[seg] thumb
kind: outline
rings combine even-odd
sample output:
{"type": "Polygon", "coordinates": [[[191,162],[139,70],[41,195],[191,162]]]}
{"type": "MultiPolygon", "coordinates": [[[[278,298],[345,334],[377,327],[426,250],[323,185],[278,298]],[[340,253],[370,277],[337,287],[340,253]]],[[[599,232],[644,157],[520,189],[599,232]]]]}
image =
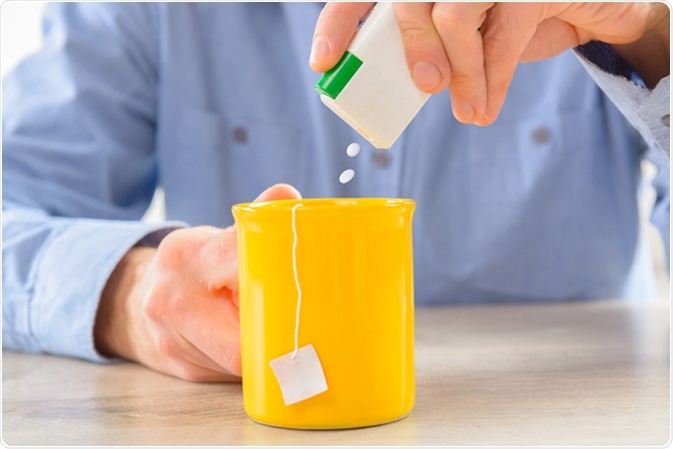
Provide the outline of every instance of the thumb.
{"type": "MultiPolygon", "coordinates": [[[[257,203],[261,202],[286,199],[301,199],[302,197],[299,191],[291,185],[282,183],[271,186],[261,193],[253,202],[257,203]]],[[[229,267],[227,278],[229,287],[232,292],[232,300],[238,308],[238,267],[237,262],[229,267]]],[[[236,228],[235,225],[224,230],[229,232],[229,235],[233,237],[235,242],[235,236],[236,228]]],[[[223,235],[227,235],[225,232],[223,235]]],[[[236,247],[235,243],[233,246],[236,247]]]]}
{"type": "MultiPolygon", "coordinates": [[[[232,294],[232,301],[238,306],[238,265],[236,224],[223,229],[207,230],[202,231],[206,238],[199,253],[204,261],[200,267],[217,267],[209,270],[202,268],[201,273],[209,286],[216,289],[227,288],[232,294]]],[[[301,195],[294,187],[288,184],[277,184],[267,188],[253,202],[261,202],[285,199],[300,199],[301,195]]]]}
{"type": "Polygon", "coordinates": [[[290,185],[280,183],[282,184],[276,184],[268,188],[259,195],[253,202],[261,202],[277,200],[288,199],[301,199],[302,197],[300,193],[297,189],[290,185]]]}
{"type": "Polygon", "coordinates": [[[373,6],[373,2],[357,2],[353,3],[343,2],[328,2],[321,12],[316,24],[309,63],[312,69],[319,72],[326,72],[336,64],[347,49],[356,31],[360,21],[373,6]]]}

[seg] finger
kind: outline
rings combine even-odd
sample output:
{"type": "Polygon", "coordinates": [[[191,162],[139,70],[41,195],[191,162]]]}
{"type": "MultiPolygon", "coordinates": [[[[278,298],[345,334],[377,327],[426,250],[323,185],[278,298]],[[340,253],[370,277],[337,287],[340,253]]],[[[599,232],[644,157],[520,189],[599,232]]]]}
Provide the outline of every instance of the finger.
{"type": "Polygon", "coordinates": [[[236,382],[240,381],[240,376],[225,372],[221,369],[214,369],[193,363],[185,359],[173,358],[167,358],[165,357],[156,363],[148,362],[147,366],[157,371],[162,372],[181,379],[196,382],[236,382]]]}
{"type": "Polygon", "coordinates": [[[181,376],[189,380],[200,381],[235,381],[240,380],[240,376],[231,372],[231,371],[210,357],[186,338],[185,336],[178,334],[177,337],[182,357],[178,361],[187,361],[188,365],[184,367],[185,375],[181,376]]]}
{"type": "Polygon", "coordinates": [[[487,104],[485,114],[474,123],[481,126],[490,125],[498,116],[503,106],[508,88],[513,78],[518,63],[522,54],[535,33],[538,23],[544,19],[544,4],[536,3],[525,4],[509,3],[497,3],[491,10],[487,21],[483,28],[484,65],[486,75],[487,93],[487,104]]]}
{"type": "MultiPolygon", "coordinates": [[[[207,226],[199,226],[186,231],[177,231],[168,235],[164,246],[172,246],[172,250],[179,253],[176,257],[180,258],[185,269],[189,271],[189,276],[196,281],[212,295],[219,295],[234,300],[232,293],[238,290],[237,243],[236,228],[233,226],[223,229],[207,226]]],[[[277,184],[263,191],[254,201],[259,202],[286,199],[298,199],[302,196],[295,188],[287,184],[277,184]]],[[[168,259],[176,258],[169,255],[168,259]]]]}
{"type": "MultiPolygon", "coordinates": [[[[232,293],[238,291],[238,263],[236,226],[231,226],[222,230],[218,230],[212,234],[210,239],[204,242],[198,253],[196,266],[199,272],[194,274],[202,279],[206,287],[211,294],[220,294],[237,303],[238,297],[232,293]]],[[[297,189],[288,184],[276,184],[263,191],[253,202],[261,202],[288,199],[300,199],[301,195],[297,189]]]]}
{"type": "Polygon", "coordinates": [[[292,186],[288,184],[284,184],[280,183],[282,184],[277,184],[270,187],[261,193],[253,202],[260,202],[276,200],[287,199],[301,199],[302,196],[298,190],[292,186]]]}
{"type": "Polygon", "coordinates": [[[172,358],[164,360],[161,366],[153,368],[159,371],[172,375],[181,379],[196,382],[236,382],[240,381],[240,376],[228,372],[211,361],[217,368],[212,368],[209,366],[205,366],[199,363],[194,363],[184,358],[172,358]]]}
{"type": "Polygon", "coordinates": [[[552,17],[541,22],[538,26],[535,34],[520,57],[520,63],[534,62],[550,58],[558,55],[567,49],[576,47],[581,44],[578,39],[578,35],[574,27],[567,22],[556,17],[552,17]]]}
{"type": "Polygon", "coordinates": [[[154,368],[186,380],[203,382],[216,381],[236,381],[240,378],[212,359],[186,338],[178,333],[171,326],[164,326],[162,336],[163,342],[158,343],[160,351],[155,359],[154,368]]]}
{"type": "Polygon", "coordinates": [[[432,3],[396,3],[394,7],[404,46],[407,63],[414,82],[418,88],[427,93],[438,93],[448,86],[451,75],[451,70],[443,44],[432,20],[431,13],[433,8],[432,3]]]}
{"type": "MultiPolygon", "coordinates": [[[[200,226],[192,228],[177,230],[167,235],[158,247],[156,256],[152,262],[156,265],[155,271],[165,278],[161,281],[168,286],[176,282],[202,292],[206,291],[212,295],[218,295],[226,292],[221,291],[226,288],[231,289],[237,289],[236,268],[237,260],[235,228],[231,227],[224,229],[208,226],[200,226]]],[[[172,290],[156,292],[158,297],[171,297],[172,290]]]]}
{"type": "Polygon", "coordinates": [[[193,344],[182,335],[177,335],[181,349],[174,359],[180,362],[187,362],[190,367],[198,367],[202,371],[216,372],[220,374],[226,374],[234,378],[234,375],[215,361],[209,357],[202,351],[193,344]]]}
{"type": "MultiPolygon", "coordinates": [[[[149,317],[155,325],[150,328],[150,335],[137,343],[144,348],[143,353],[150,355],[142,359],[142,363],[154,369],[183,379],[195,381],[237,381],[238,377],[205,354],[178,332],[173,324],[193,315],[198,315],[203,308],[198,306],[193,310],[186,310],[186,301],[182,301],[183,307],[171,307],[170,313],[161,317],[153,316],[149,317]]],[[[129,358],[137,362],[141,362],[139,358],[134,356],[129,358]]],[[[192,297],[191,306],[197,306],[198,301],[194,301],[192,297]]]]}
{"type": "Polygon", "coordinates": [[[174,321],[176,330],[204,354],[230,373],[237,376],[241,376],[240,339],[240,332],[239,309],[230,301],[215,301],[207,297],[197,297],[191,302],[183,301],[176,313],[180,314],[174,321]]]}
{"type": "Polygon", "coordinates": [[[488,12],[494,3],[441,3],[437,2],[432,11],[432,21],[439,34],[447,55],[451,69],[451,77],[449,87],[451,98],[453,113],[457,120],[464,123],[472,123],[484,114],[487,101],[487,91],[482,38],[479,28],[484,22],[488,12]]]}
{"type": "Polygon", "coordinates": [[[193,266],[200,272],[194,276],[199,276],[204,286],[210,294],[223,296],[228,299],[233,299],[231,292],[238,290],[238,268],[237,237],[235,228],[231,226],[219,232],[206,241],[198,252],[196,263],[193,266]]]}
{"type": "Polygon", "coordinates": [[[373,7],[373,2],[354,3],[328,2],[321,12],[316,24],[309,63],[312,69],[319,72],[325,72],[333,67],[340,59],[348,47],[357,29],[359,22],[369,11],[373,7]]]}

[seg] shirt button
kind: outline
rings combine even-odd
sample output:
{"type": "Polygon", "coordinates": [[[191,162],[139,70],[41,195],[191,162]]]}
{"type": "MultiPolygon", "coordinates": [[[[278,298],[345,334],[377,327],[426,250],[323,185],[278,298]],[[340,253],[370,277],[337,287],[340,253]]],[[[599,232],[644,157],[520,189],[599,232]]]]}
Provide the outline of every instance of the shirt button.
{"type": "Polygon", "coordinates": [[[662,117],[662,121],[665,126],[670,127],[670,114],[667,114],[662,117]]]}
{"type": "Polygon", "coordinates": [[[233,131],[232,135],[233,135],[234,140],[239,143],[245,143],[248,139],[248,133],[245,127],[236,127],[233,131]]]}
{"type": "Polygon", "coordinates": [[[387,167],[390,163],[392,157],[389,155],[387,150],[377,150],[372,153],[373,162],[377,166],[383,168],[387,167]]]}
{"type": "Polygon", "coordinates": [[[545,128],[544,127],[540,127],[540,128],[535,129],[532,134],[532,138],[534,142],[538,144],[542,144],[548,142],[550,135],[549,131],[545,128]]]}

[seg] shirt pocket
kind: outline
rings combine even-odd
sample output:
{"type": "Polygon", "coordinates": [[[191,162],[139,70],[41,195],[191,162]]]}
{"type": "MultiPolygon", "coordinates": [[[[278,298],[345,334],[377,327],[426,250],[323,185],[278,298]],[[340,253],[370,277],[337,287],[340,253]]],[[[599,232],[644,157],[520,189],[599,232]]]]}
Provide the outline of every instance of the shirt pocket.
{"type": "Polygon", "coordinates": [[[232,204],[251,201],[270,185],[283,182],[301,188],[305,174],[307,146],[304,135],[296,126],[270,121],[257,117],[237,117],[227,118],[211,111],[196,109],[187,109],[181,115],[174,132],[167,133],[173,136],[162,175],[166,193],[166,211],[170,218],[185,220],[193,224],[229,225],[233,222],[230,210],[232,204]]]}

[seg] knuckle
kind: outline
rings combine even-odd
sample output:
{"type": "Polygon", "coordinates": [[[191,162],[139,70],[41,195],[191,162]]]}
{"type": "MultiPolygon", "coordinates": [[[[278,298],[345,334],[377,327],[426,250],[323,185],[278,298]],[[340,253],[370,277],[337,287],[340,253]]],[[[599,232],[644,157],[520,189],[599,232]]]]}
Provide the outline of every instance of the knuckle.
{"type": "Polygon", "coordinates": [[[166,357],[171,358],[175,358],[178,353],[178,347],[174,340],[169,336],[165,334],[160,334],[155,337],[155,345],[158,352],[166,357]]]}
{"type": "Polygon", "coordinates": [[[489,65],[509,65],[518,55],[515,56],[510,42],[506,37],[497,34],[491,36],[483,41],[485,60],[487,60],[489,65]]]}
{"type": "Polygon", "coordinates": [[[185,230],[177,230],[167,235],[167,236],[162,240],[157,249],[157,255],[159,260],[165,265],[171,266],[179,263],[183,260],[183,256],[185,252],[185,248],[188,247],[188,232],[185,230]]]}
{"type": "Polygon", "coordinates": [[[203,244],[194,255],[198,257],[198,259],[208,264],[216,264],[220,265],[235,261],[237,258],[237,248],[236,233],[229,231],[223,231],[218,234],[216,238],[211,239],[203,244]]]}
{"type": "Polygon", "coordinates": [[[167,295],[167,288],[160,284],[154,286],[146,298],[142,305],[142,309],[145,316],[154,319],[159,319],[164,318],[168,315],[169,305],[169,301],[167,295]]]}
{"type": "Polygon", "coordinates": [[[449,88],[452,96],[465,102],[470,103],[475,110],[475,113],[480,115],[483,111],[484,107],[482,104],[486,95],[486,85],[480,81],[482,79],[465,72],[453,72],[449,88]]]}
{"type": "Polygon", "coordinates": [[[179,246],[178,242],[184,241],[185,236],[190,231],[187,229],[179,229],[170,233],[164,237],[159,246],[160,247],[167,247],[169,248],[175,246],[179,246]]]}
{"type": "Polygon", "coordinates": [[[401,33],[404,41],[420,41],[429,40],[430,34],[428,30],[417,24],[406,23],[408,24],[400,24],[401,33]]]}
{"type": "Polygon", "coordinates": [[[456,8],[449,7],[448,5],[444,5],[440,3],[434,6],[431,12],[431,19],[433,23],[436,27],[443,27],[452,26],[458,23],[460,23],[458,19],[460,14],[458,13],[456,8]]]}
{"type": "Polygon", "coordinates": [[[474,89],[477,81],[475,78],[475,74],[464,71],[460,71],[454,70],[451,74],[451,88],[452,92],[456,94],[463,93],[466,91],[474,89]]]}
{"type": "Polygon", "coordinates": [[[216,228],[208,226],[201,226],[190,228],[177,230],[167,235],[162,241],[157,249],[157,254],[162,264],[169,267],[176,267],[192,261],[196,258],[206,242],[214,235],[219,232],[216,228]]]}
{"type": "Polygon", "coordinates": [[[439,29],[440,27],[447,28],[463,27],[472,23],[471,19],[473,16],[470,5],[450,3],[440,2],[435,3],[431,13],[431,19],[434,25],[439,29]]]}

